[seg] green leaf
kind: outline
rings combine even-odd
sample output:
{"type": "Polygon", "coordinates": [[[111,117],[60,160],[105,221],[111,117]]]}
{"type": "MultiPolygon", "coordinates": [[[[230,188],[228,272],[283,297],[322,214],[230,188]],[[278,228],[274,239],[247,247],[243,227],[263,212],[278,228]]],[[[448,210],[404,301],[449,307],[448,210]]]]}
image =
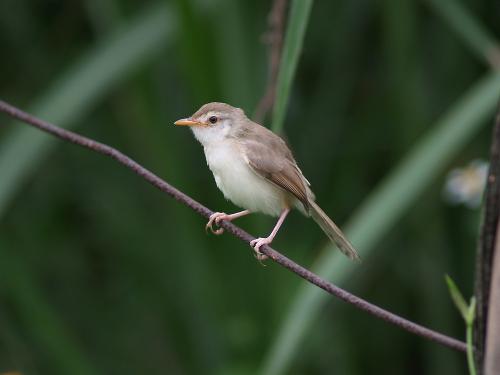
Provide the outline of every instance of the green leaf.
{"type": "Polygon", "coordinates": [[[462,294],[459,290],[454,281],[447,275],[445,275],[445,279],[452,299],[457,308],[465,321],[467,321],[468,313],[468,307],[462,294]]]}
{"type": "MultiPolygon", "coordinates": [[[[166,43],[174,28],[174,20],[166,6],[162,3],[151,7],[125,28],[81,58],[79,62],[59,78],[27,111],[38,117],[64,127],[69,128],[82,121],[85,116],[103,97],[135,68],[152,58],[166,43]]],[[[19,125],[0,143],[0,216],[5,210],[8,203],[31,173],[35,171],[38,164],[58,141],[54,138],[26,126],[19,125]]]]}
{"type": "MultiPolygon", "coordinates": [[[[436,123],[409,152],[406,156],[380,184],[354,214],[346,227],[346,234],[363,257],[367,258],[388,232],[411,207],[427,187],[442,173],[450,159],[457,154],[465,144],[483,126],[491,123],[491,116],[496,107],[500,88],[500,72],[493,71],[480,80],[446,113],[436,123]]],[[[317,319],[322,307],[331,297],[318,288],[304,282],[287,310],[283,323],[265,359],[261,374],[283,374],[294,359],[306,332],[317,319]]],[[[360,269],[359,265],[353,263],[339,256],[333,246],[327,245],[312,271],[341,286],[353,271],[360,269]]]]}
{"type": "Polygon", "coordinates": [[[476,304],[476,300],[474,296],[472,296],[470,300],[470,304],[469,304],[466,316],[466,321],[467,325],[472,325],[475,319],[476,304]]]}
{"type": "Polygon", "coordinates": [[[302,47],[307,25],[312,5],[312,0],[293,0],[291,6],[287,29],[282,53],[277,81],[277,85],[275,102],[273,110],[272,129],[275,133],[281,133],[288,103],[293,79],[297,66],[302,47]]]}

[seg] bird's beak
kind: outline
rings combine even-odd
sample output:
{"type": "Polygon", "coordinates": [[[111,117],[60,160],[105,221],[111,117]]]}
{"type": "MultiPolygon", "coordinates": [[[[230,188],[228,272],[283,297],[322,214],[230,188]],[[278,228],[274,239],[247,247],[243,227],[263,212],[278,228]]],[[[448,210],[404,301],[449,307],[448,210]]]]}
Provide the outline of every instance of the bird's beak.
{"type": "Polygon", "coordinates": [[[185,118],[187,119],[181,119],[174,122],[175,125],[180,126],[206,126],[207,124],[203,122],[197,121],[194,120],[190,118],[185,118]]]}

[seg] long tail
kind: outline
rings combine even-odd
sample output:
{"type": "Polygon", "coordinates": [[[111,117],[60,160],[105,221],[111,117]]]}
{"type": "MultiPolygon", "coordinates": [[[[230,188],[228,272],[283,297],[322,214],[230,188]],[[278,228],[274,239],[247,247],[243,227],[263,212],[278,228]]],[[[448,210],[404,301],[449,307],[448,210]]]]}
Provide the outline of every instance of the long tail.
{"type": "Polygon", "coordinates": [[[311,216],[333,243],[335,243],[342,252],[344,254],[351,259],[356,260],[361,260],[357,252],[342,232],[336,225],[317,204],[313,201],[310,202],[311,212],[311,216]]]}

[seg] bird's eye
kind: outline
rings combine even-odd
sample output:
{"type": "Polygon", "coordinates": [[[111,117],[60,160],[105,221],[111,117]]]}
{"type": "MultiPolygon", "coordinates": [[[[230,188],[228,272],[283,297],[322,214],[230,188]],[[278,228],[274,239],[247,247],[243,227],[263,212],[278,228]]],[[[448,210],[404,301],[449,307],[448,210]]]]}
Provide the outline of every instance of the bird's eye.
{"type": "Polygon", "coordinates": [[[219,119],[215,116],[211,116],[209,119],[209,121],[211,124],[215,124],[218,120],[219,119]]]}

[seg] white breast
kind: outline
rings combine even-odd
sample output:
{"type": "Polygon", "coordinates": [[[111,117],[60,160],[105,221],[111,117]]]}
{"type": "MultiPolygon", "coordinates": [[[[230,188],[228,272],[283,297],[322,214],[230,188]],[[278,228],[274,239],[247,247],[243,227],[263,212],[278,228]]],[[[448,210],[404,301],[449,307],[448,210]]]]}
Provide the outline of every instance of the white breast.
{"type": "Polygon", "coordinates": [[[209,167],[213,173],[217,185],[227,199],[231,200],[235,204],[245,209],[255,212],[261,212],[278,217],[284,206],[284,195],[283,191],[254,172],[244,159],[238,148],[237,144],[233,141],[225,140],[224,141],[204,147],[205,154],[207,161],[209,167]]]}

